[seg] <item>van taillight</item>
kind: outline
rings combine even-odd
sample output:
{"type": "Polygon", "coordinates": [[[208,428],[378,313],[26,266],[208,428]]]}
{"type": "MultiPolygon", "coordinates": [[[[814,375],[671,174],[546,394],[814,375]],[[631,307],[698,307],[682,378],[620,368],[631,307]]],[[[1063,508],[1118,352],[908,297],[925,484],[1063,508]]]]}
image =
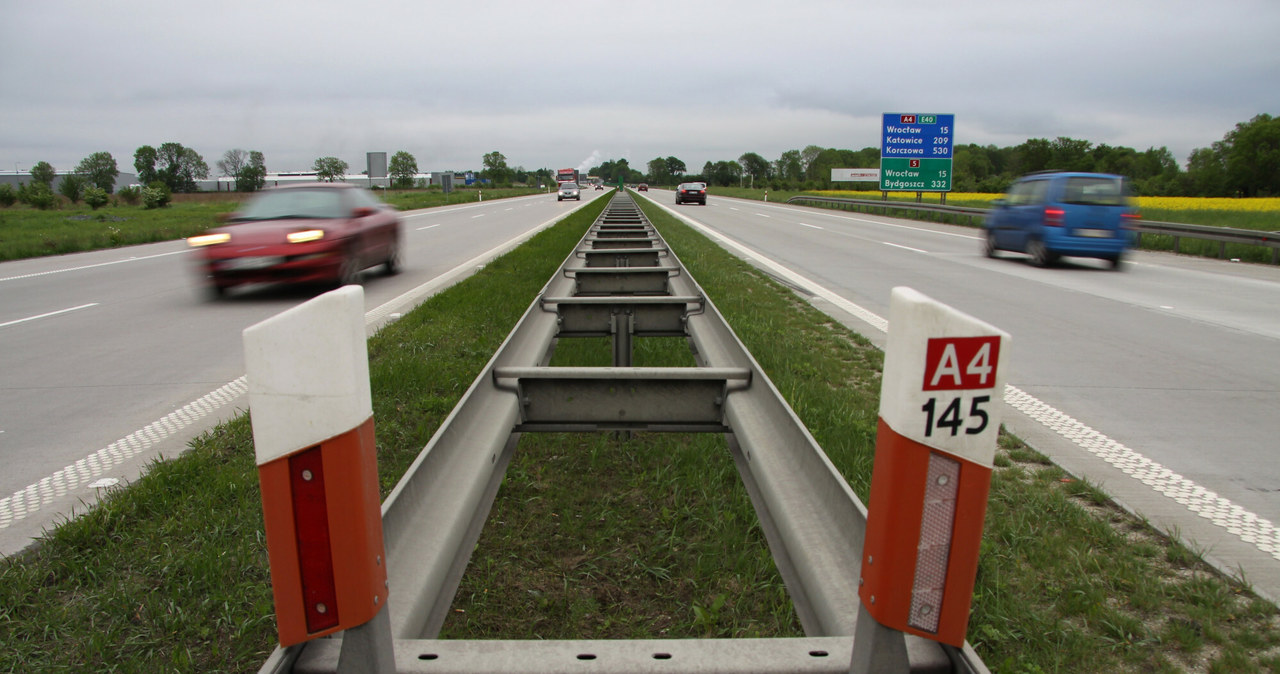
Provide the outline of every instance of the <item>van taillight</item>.
{"type": "Polygon", "coordinates": [[[1121,228],[1127,228],[1136,221],[1141,219],[1140,213],[1136,212],[1131,213],[1127,212],[1121,214],[1121,228]]]}
{"type": "Polygon", "coordinates": [[[1054,208],[1046,208],[1044,212],[1044,224],[1047,226],[1062,226],[1064,223],[1065,210],[1054,208]]]}

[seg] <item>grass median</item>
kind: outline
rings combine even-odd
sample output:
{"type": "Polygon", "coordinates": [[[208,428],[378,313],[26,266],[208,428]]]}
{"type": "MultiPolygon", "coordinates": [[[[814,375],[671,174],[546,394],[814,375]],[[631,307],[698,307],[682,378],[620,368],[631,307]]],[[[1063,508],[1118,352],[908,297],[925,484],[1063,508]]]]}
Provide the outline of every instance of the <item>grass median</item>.
{"type": "MultiPolygon", "coordinates": [[[[665,638],[799,635],[799,626],[721,437],[638,433],[625,442],[611,435],[546,434],[522,439],[443,629],[445,638],[665,638]]],[[[147,475],[59,529],[31,553],[0,562],[0,670],[253,671],[272,649],[275,636],[250,427],[246,415],[203,436],[183,456],[153,465],[147,475]]],[[[1280,626],[1275,607],[1215,573],[1189,552],[1111,506],[1104,497],[1006,436],[999,451],[969,636],[994,671],[1252,671],[1280,667],[1280,626]]],[[[383,329],[368,342],[383,496],[428,440],[604,204],[603,200],[569,218],[383,329]]],[[[646,205],[650,217],[859,494],[866,499],[873,446],[881,356],[870,344],[667,215],[646,205]]],[[[636,365],[690,364],[682,339],[638,339],[636,365]]],[[[607,365],[609,345],[601,340],[565,340],[557,350],[555,364],[607,365]]]]}

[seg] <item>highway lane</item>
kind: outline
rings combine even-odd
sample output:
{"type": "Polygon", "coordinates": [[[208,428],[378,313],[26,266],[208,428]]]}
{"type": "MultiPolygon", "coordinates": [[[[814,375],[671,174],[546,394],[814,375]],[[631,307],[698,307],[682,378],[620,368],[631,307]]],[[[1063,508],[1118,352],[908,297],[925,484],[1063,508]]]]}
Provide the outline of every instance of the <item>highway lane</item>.
{"type": "MultiPolygon", "coordinates": [[[[1008,383],[1049,409],[1023,403],[1006,413],[1006,424],[1065,468],[1098,483],[1124,505],[1203,548],[1220,569],[1240,566],[1263,594],[1276,601],[1280,593],[1280,461],[1275,460],[1280,419],[1280,268],[1138,252],[1120,273],[1109,271],[1102,262],[1070,260],[1060,268],[1039,270],[1014,253],[993,261],[982,255],[978,230],[859,214],[712,197],[706,206],[674,206],[671,193],[654,191],[651,199],[757,252],[853,304],[887,320],[890,288],[906,284],[1013,334],[1008,383]]],[[[849,317],[856,330],[881,343],[883,332],[849,317]]]]}
{"type": "MultiPolygon", "coordinates": [[[[83,502],[93,502],[104,483],[134,479],[154,457],[178,455],[199,432],[245,408],[241,330],[309,298],[315,291],[270,286],[233,292],[226,301],[207,301],[198,285],[184,241],[148,245],[0,264],[0,466],[0,554],[12,554],[83,502]]],[[[367,310],[416,294],[415,289],[502,244],[560,218],[606,192],[585,192],[583,202],[557,202],[553,194],[442,207],[404,213],[403,272],[388,278],[375,269],[364,272],[367,310]]]]}

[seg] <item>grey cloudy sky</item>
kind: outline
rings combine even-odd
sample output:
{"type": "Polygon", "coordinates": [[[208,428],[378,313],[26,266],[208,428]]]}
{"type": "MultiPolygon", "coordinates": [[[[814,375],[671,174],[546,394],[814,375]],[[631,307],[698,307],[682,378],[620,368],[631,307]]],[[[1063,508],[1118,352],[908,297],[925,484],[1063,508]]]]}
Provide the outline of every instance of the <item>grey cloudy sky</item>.
{"type": "Polygon", "coordinates": [[[784,151],[812,145],[852,149],[879,145],[883,112],[954,113],[957,143],[1016,145],[1029,138],[1069,137],[1139,149],[1166,146],[1180,162],[1259,113],[1280,114],[1280,0],[987,0],[983,2],[671,1],[334,1],[76,2],[36,0],[7,2],[0,9],[0,170],[28,169],[39,160],[66,171],[92,152],[108,150],[128,173],[137,147],[175,141],[198,150],[211,167],[230,148],[263,151],[270,170],[305,170],[320,156],[340,156],[358,174],[368,151],[410,151],[423,171],[478,169],[485,152],[502,151],[511,166],[534,168],[588,167],[609,159],[625,159],[641,170],[654,157],[677,156],[695,173],[706,161],[733,160],[750,151],[773,161],[784,151]]]}

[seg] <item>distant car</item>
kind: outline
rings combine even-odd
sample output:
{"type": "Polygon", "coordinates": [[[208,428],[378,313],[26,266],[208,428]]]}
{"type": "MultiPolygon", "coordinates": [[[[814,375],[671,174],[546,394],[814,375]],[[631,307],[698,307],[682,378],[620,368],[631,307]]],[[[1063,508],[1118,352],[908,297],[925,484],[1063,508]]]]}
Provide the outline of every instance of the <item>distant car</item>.
{"type": "Polygon", "coordinates": [[[685,183],[678,185],[676,190],[675,201],[677,205],[684,203],[698,203],[704,205],[706,204],[706,191],[704,183],[685,183]]]}
{"type": "Polygon", "coordinates": [[[338,286],[359,282],[360,271],[381,264],[388,275],[398,272],[400,262],[402,218],[394,209],[382,203],[370,191],[350,184],[318,182],[263,190],[247,200],[239,211],[228,217],[225,224],[187,241],[196,250],[195,259],[211,296],[220,297],[235,285],[272,282],[315,283],[338,286]]]}
{"type": "Polygon", "coordinates": [[[602,184],[596,184],[594,188],[596,191],[600,191],[604,190],[604,188],[602,184]]]}
{"type": "Polygon", "coordinates": [[[637,188],[637,191],[648,191],[648,185],[644,183],[640,183],[637,188]]]}
{"type": "Polygon", "coordinates": [[[1110,174],[1050,171],[1030,174],[1018,179],[1010,188],[1005,197],[994,202],[984,224],[986,255],[995,258],[1001,250],[1027,253],[1037,266],[1051,266],[1062,256],[1099,258],[1108,261],[1113,269],[1118,269],[1130,245],[1132,233],[1127,224],[1139,218],[1127,179],[1122,176],[1110,174]]]}
{"type": "Polygon", "coordinates": [[[560,184],[557,196],[557,200],[560,201],[567,199],[581,200],[580,189],[576,183],[568,182],[560,184]]]}

